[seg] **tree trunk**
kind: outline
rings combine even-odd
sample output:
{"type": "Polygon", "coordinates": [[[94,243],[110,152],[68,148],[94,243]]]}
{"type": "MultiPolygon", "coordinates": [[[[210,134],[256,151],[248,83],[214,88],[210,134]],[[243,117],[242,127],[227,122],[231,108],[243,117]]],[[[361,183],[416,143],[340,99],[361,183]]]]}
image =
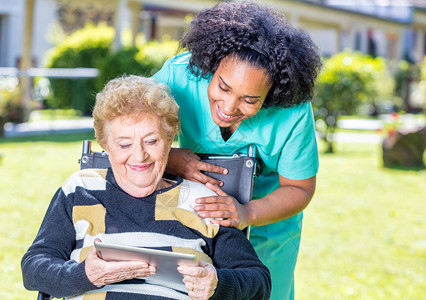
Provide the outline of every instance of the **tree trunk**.
{"type": "Polygon", "coordinates": [[[333,154],[334,152],[334,146],[333,142],[334,138],[334,134],[335,128],[329,128],[326,132],[325,137],[324,135],[324,140],[326,143],[327,147],[325,153],[333,154]]]}
{"type": "Polygon", "coordinates": [[[2,116],[0,116],[0,137],[3,137],[4,136],[4,132],[5,118],[2,116]]]}

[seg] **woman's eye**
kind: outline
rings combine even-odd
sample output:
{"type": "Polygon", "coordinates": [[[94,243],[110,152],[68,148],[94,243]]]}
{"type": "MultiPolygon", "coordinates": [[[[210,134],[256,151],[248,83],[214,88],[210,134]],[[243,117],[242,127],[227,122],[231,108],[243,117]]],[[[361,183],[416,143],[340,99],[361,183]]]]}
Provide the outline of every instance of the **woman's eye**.
{"type": "Polygon", "coordinates": [[[157,143],[157,140],[155,139],[151,139],[153,140],[148,140],[144,142],[148,145],[153,145],[157,143]]]}
{"type": "Polygon", "coordinates": [[[126,149],[130,147],[132,145],[130,144],[121,144],[118,146],[122,149],[126,149]]]}

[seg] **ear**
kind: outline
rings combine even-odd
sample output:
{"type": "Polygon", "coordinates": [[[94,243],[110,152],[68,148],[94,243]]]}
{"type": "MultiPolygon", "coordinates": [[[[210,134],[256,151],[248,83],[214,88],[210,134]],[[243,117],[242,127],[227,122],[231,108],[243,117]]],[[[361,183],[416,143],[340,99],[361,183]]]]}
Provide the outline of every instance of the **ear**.
{"type": "Polygon", "coordinates": [[[108,139],[102,146],[100,143],[100,145],[105,152],[108,153],[109,152],[108,145],[108,139]]]}
{"type": "Polygon", "coordinates": [[[170,140],[168,144],[168,145],[170,149],[172,145],[174,140],[174,137],[173,137],[171,138],[170,139],[170,140]]]}

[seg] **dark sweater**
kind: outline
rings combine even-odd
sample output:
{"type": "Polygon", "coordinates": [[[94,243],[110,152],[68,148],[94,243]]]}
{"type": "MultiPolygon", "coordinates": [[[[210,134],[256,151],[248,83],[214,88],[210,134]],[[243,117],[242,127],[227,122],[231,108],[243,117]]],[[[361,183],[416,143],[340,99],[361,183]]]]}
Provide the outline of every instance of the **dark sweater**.
{"type": "Polygon", "coordinates": [[[98,288],[92,285],[85,274],[85,260],[95,238],[99,238],[104,242],[196,254],[202,260],[213,264],[216,268],[219,281],[212,299],[269,299],[271,287],[269,271],[260,261],[250,243],[237,228],[220,227],[198,217],[193,208],[195,199],[204,196],[209,196],[213,193],[202,184],[179,179],[169,187],[155,192],[149,196],[141,198],[132,197],[121,189],[115,181],[112,171],[108,170],[82,170],[73,174],[56,193],[51,202],[39,231],[33,243],[24,256],[21,263],[24,285],[28,290],[38,290],[57,297],[66,297],[95,292],[103,293],[107,299],[189,299],[184,287],[169,286],[165,285],[159,286],[149,280],[136,279],[124,281],[98,288]]]}

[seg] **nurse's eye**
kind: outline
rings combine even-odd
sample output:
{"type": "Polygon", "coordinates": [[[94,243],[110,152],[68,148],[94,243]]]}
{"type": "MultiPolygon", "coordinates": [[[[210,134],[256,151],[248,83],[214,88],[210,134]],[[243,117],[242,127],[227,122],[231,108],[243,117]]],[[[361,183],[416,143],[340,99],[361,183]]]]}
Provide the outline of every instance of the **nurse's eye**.
{"type": "Polygon", "coordinates": [[[218,85],[219,87],[219,89],[225,92],[228,92],[230,90],[220,84],[218,85]]]}
{"type": "Polygon", "coordinates": [[[259,101],[258,100],[254,100],[249,98],[244,98],[243,101],[249,104],[255,104],[259,101]]]}

